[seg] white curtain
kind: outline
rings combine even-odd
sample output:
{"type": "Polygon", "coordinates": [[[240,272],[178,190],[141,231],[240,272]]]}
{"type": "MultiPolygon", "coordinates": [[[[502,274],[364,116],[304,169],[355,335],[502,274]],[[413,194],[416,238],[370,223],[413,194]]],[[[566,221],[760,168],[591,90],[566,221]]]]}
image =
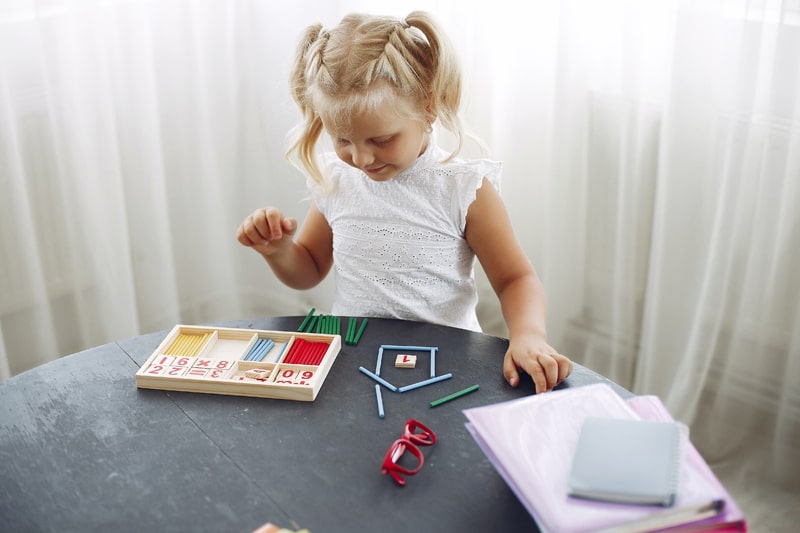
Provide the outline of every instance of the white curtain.
{"type": "Polygon", "coordinates": [[[284,288],[267,274],[262,261],[235,242],[235,229],[246,214],[269,200],[298,216],[304,212],[302,178],[284,162],[285,134],[296,119],[289,97],[287,75],[293,44],[313,9],[285,10],[275,2],[99,1],[24,1],[0,6],[0,153],[2,241],[0,322],[3,342],[2,372],[5,376],[84,348],[181,323],[194,323],[274,313],[303,313],[326,294],[324,289],[298,295],[284,288]]]}
{"type": "MultiPolygon", "coordinates": [[[[350,10],[403,15],[416,8],[433,11],[458,47],[465,70],[465,114],[469,125],[505,164],[503,191],[519,237],[547,286],[550,340],[564,353],[638,393],[659,394],[677,417],[691,424],[693,441],[751,511],[767,491],[788,517],[800,486],[800,37],[800,4],[795,0],[578,0],[480,3],[463,0],[370,2],[127,0],[5,0],[0,17],[0,379],[80,349],[175,325],[270,315],[301,314],[330,306],[330,285],[295,293],[276,282],[258,256],[235,243],[234,231],[245,214],[269,202],[300,218],[308,207],[302,177],[284,161],[285,135],[297,117],[286,86],[294,45],[301,29],[316,20],[332,26],[350,10]]],[[[506,334],[485,281],[480,313],[486,332],[506,334]]]]}

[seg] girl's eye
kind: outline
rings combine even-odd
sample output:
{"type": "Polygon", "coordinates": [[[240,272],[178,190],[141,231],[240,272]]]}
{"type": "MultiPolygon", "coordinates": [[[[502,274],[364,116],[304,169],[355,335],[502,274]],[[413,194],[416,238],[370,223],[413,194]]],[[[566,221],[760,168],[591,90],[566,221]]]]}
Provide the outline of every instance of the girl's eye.
{"type": "Polygon", "coordinates": [[[374,139],[374,143],[378,145],[386,145],[390,143],[394,138],[395,137],[384,137],[382,138],[378,138],[374,139]]]}
{"type": "Polygon", "coordinates": [[[336,139],[336,144],[340,146],[345,146],[349,144],[349,142],[347,139],[343,139],[339,138],[341,139],[336,139]]]}

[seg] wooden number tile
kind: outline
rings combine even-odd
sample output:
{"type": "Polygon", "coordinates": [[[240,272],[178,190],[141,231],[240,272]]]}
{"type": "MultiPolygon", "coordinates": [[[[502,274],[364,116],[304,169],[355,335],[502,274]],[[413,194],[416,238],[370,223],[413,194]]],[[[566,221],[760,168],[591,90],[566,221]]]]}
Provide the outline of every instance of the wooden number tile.
{"type": "Polygon", "coordinates": [[[207,377],[214,379],[223,379],[227,378],[230,372],[230,368],[213,368],[208,371],[207,377]]]}
{"type": "Polygon", "coordinates": [[[260,381],[266,381],[270,375],[271,371],[267,369],[252,369],[245,372],[245,377],[253,379],[256,379],[260,381]]]}
{"type": "Polygon", "coordinates": [[[308,370],[299,370],[287,368],[284,368],[279,370],[274,383],[290,384],[295,385],[310,386],[316,371],[308,370]]]}
{"type": "Polygon", "coordinates": [[[417,356],[413,355],[405,354],[398,354],[395,363],[395,367],[400,368],[415,368],[417,356]]]}
{"type": "Polygon", "coordinates": [[[184,375],[189,367],[183,366],[171,366],[166,368],[162,374],[166,376],[173,377],[178,377],[184,375]]]}
{"type": "Polygon", "coordinates": [[[152,375],[162,375],[170,367],[165,365],[156,363],[151,365],[147,370],[146,373],[152,375]]]}
{"type": "Polygon", "coordinates": [[[178,377],[183,375],[186,371],[188,367],[173,365],[169,366],[160,364],[152,364],[148,369],[146,373],[152,375],[160,375],[172,377],[178,377]]]}
{"type": "Polygon", "coordinates": [[[195,360],[193,357],[188,357],[180,356],[175,358],[171,366],[183,367],[186,368],[191,367],[195,360]]]}
{"type": "Polygon", "coordinates": [[[298,373],[298,371],[293,369],[283,368],[285,369],[280,369],[278,374],[275,380],[275,383],[291,384],[295,382],[296,376],[298,373]]]}
{"type": "Polygon", "coordinates": [[[310,386],[315,373],[314,371],[308,370],[303,370],[296,373],[293,383],[297,385],[301,385],[310,386]]]}
{"type": "Polygon", "coordinates": [[[201,368],[208,369],[215,368],[216,361],[214,359],[206,358],[196,358],[193,365],[194,368],[201,368]]]}
{"type": "Polygon", "coordinates": [[[234,359],[216,359],[212,360],[212,364],[211,368],[215,370],[222,371],[226,371],[231,369],[234,367],[235,361],[234,359]]]}
{"type": "Polygon", "coordinates": [[[173,366],[176,357],[172,356],[168,356],[164,355],[165,356],[158,357],[154,362],[153,360],[153,365],[168,366],[173,366]]]}

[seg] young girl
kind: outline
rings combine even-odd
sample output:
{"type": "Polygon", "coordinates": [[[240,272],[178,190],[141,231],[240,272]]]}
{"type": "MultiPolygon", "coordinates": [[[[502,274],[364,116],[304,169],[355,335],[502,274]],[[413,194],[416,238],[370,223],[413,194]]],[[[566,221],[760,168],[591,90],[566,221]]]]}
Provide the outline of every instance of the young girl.
{"type": "Polygon", "coordinates": [[[249,215],[238,229],[237,240],[262,255],[278,278],[290,288],[307,289],[319,284],[334,267],[336,292],[332,314],[344,316],[394,317],[481,331],[475,312],[477,300],[473,266],[476,255],[500,301],[509,332],[509,346],[503,362],[503,373],[510,386],[518,386],[520,369],[532,376],[537,392],[549,391],[571,373],[572,363],[547,343],[545,323],[545,295],[539,279],[517,240],[499,192],[501,164],[486,160],[465,161],[455,158],[465,137],[459,118],[461,75],[453,50],[432,17],[424,12],[413,12],[404,19],[350,14],[330,31],[317,24],[306,29],[299,44],[291,82],[294,97],[304,117],[287,155],[296,156],[306,173],[313,200],[302,227],[275,207],[265,207],[249,215]],[[431,125],[437,120],[456,137],[456,150],[449,154],[436,145],[431,125]],[[323,130],[330,136],[336,152],[318,160],[315,146],[323,130]]]}

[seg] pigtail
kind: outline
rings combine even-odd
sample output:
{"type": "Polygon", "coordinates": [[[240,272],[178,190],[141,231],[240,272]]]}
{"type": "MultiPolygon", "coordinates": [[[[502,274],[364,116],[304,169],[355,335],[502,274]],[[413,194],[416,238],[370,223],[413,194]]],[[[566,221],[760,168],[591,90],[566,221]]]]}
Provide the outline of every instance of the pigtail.
{"type": "Polygon", "coordinates": [[[294,66],[290,75],[290,88],[292,96],[295,101],[302,110],[306,103],[306,89],[308,85],[306,76],[309,59],[309,53],[313,45],[318,39],[323,27],[320,23],[309,26],[305,29],[298,42],[294,59],[294,66]]]}
{"type": "Polygon", "coordinates": [[[323,130],[322,121],[313,106],[308,94],[309,81],[314,79],[321,63],[321,47],[324,35],[323,27],[320,23],[307,27],[302,34],[296,49],[294,64],[290,74],[290,92],[302,115],[302,121],[290,133],[290,144],[286,154],[287,159],[295,165],[308,173],[311,178],[318,183],[323,184],[323,178],[316,161],[315,146],[323,130]]]}
{"type": "Polygon", "coordinates": [[[428,110],[433,118],[439,118],[443,126],[455,135],[456,147],[449,159],[453,158],[462,148],[464,140],[464,131],[460,116],[461,92],[462,79],[460,66],[454,48],[447,37],[429,14],[419,11],[414,11],[405,18],[405,23],[421,32],[427,41],[432,64],[431,67],[432,75],[429,83],[428,110]]]}

